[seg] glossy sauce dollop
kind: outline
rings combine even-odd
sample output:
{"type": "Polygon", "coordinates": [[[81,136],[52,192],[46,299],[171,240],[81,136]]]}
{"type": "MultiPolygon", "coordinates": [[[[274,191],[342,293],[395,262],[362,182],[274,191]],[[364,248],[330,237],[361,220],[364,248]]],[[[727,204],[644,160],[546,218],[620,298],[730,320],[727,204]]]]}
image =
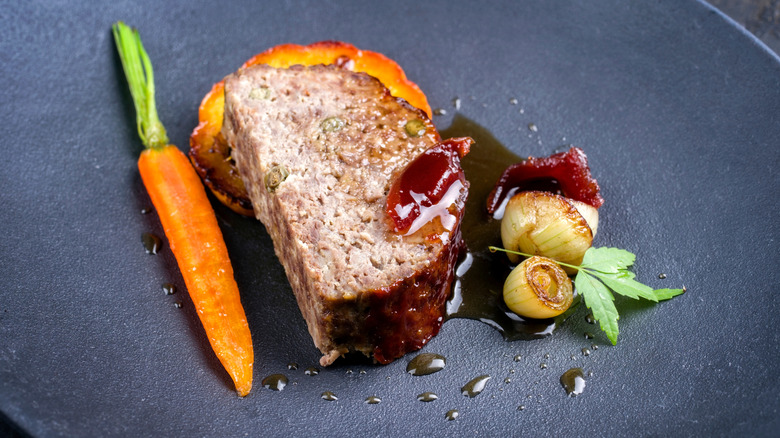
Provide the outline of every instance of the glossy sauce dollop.
{"type": "Polygon", "coordinates": [[[504,202],[516,191],[540,189],[547,191],[559,192],[564,196],[590,205],[598,209],[604,202],[597,181],[591,176],[586,155],[580,148],[572,147],[566,152],[557,153],[547,157],[537,158],[532,157],[508,167],[501,176],[488,198],[487,207],[488,213],[493,214],[500,209],[504,202]]]}
{"type": "Polygon", "coordinates": [[[446,139],[425,151],[407,166],[391,185],[386,202],[386,211],[391,220],[393,231],[408,236],[420,234],[427,240],[437,240],[446,241],[462,216],[467,194],[468,184],[459,160],[467,154],[474,140],[468,137],[446,139]]]}

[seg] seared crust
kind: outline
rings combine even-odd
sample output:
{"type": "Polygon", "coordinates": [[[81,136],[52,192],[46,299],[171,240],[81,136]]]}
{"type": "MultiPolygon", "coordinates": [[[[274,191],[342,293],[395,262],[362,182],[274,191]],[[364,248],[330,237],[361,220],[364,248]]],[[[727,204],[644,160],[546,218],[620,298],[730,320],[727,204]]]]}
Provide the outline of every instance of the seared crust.
{"type": "Polygon", "coordinates": [[[242,180],[232,162],[231,149],[225,141],[223,135],[219,133],[208,146],[205,142],[191,142],[190,154],[190,160],[199,175],[215,197],[235,212],[245,216],[254,216],[252,205],[248,197],[242,180]]]}
{"type": "Polygon", "coordinates": [[[384,364],[424,344],[439,331],[461,240],[459,226],[448,242],[409,241],[391,231],[384,210],[387,193],[394,176],[421,153],[441,140],[425,113],[392,96],[379,81],[367,75],[329,66],[273,68],[260,64],[227,77],[225,84],[225,115],[222,133],[230,147],[255,211],[273,239],[276,253],[285,270],[314,342],[323,353],[322,365],[327,365],[347,351],[360,351],[384,364]],[[410,120],[422,121],[426,129],[422,135],[411,134],[404,128],[410,120]]]}

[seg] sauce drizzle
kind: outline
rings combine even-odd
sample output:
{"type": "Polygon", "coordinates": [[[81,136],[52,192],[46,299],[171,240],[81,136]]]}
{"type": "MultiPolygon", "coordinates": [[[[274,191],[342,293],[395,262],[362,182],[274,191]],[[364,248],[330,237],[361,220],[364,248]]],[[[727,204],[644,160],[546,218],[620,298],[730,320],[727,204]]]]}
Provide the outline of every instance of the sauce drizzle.
{"type": "Polygon", "coordinates": [[[421,232],[425,239],[446,241],[462,215],[466,200],[468,184],[459,160],[467,154],[473,141],[466,137],[445,140],[425,151],[407,166],[393,182],[389,191],[386,204],[386,211],[392,222],[394,232],[409,236],[421,232]]]}

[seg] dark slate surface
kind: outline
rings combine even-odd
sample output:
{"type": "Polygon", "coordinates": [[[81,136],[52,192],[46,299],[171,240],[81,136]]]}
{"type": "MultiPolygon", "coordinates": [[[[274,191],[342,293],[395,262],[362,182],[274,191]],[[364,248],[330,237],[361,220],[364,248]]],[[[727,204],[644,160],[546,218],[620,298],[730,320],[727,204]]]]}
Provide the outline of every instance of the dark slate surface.
{"type": "Polygon", "coordinates": [[[778,233],[777,206],[780,126],[780,59],[703,2],[670,0],[658,2],[444,2],[288,2],[270,5],[246,1],[225,6],[210,2],[13,2],[0,7],[0,69],[4,160],[0,163],[2,240],[0,270],[0,420],[7,420],[2,434],[20,430],[35,436],[62,436],[455,435],[770,435],[778,429],[778,233]],[[656,287],[688,286],[688,294],[655,307],[621,300],[621,339],[616,347],[607,346],[603,334],[587,341],[583,308],[552,337],[537,341],[506,343],[491,328],[473,321],[451,320],[424,350],[448,356],[446,370],[424,378],[403,373],[410,356],[384,367],[344,361],[312,378],[302,372],[318,360],[264,227],[216,205],[243,295],[256,353],[255,390],[239,400],[208,345],[185,292],[164,296],[161,283],[183,284],[168,246],[158,257],[144,254],[139,238],[144,231],[161,232],[156,215],[138,213],[150,204],[135,167],[139,150],[131,105],[108,28],[118,18],[139,27],[156,69],[159,111],[173,142],[184,148],[197,119],[197,104],[210,85],[255,53],[283,42],[308,43],[325,39],[344,40],[394,57],[426,92],[433,106],[451,110],[434,122],[446,129],[455,112],[475,121],[520,155],[543,155],[568,142],[585,148],[606,199],[597,245],[625,247],[637,253],[637,278],[656,287]],[[557,382],[561,373],[574,365],[593,372],[581,397],[567,398],[557,382]],[[493,377],[484,393],[472,400],[461,396],[460,386],[483,372],[493,377]],[[280,393],[261,388],[260,379],[278,371],[290,376],[290,385],[280,393]],[[427,390],[440,395],[434,403],[417,403],[415,396],[427,390]],[[443,417],[449,409],[458,409],[461,417],[450,423],[443,417]],[[579,351],[595,342],[601,347],[586,358],[579,351]],[[319,399],[326,389],[339,395],[335,403],[319,399]],[[364,404],[370,394],[382,397],[381,405],[364,404]],[[459,112],[448,106],[456,95],[463,100],[459,112]],[[285,369],[291,360],[301,365],[295,372],[285,369]],[[531,121],[540,128],[529,139],[531,121]]]}
{"type": "Polygon", "coordinates": [[[780,0],[706,0],[711,4],[733,19],[758,38],[776,53],[780,53],[780,0]]]}

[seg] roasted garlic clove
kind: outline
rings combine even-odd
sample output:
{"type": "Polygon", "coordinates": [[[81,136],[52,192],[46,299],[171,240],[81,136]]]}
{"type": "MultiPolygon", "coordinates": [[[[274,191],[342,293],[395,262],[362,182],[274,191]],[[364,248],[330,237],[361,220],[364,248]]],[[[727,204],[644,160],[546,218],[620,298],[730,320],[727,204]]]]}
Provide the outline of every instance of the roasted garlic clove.
{"type": "Polygon", "coordinates": [[[503,295],[506,305],[515,313],[523,317],[541,319],[555,317],[566,311],[571,305],[573,300],[573,291],[571,281],[559,264],[547,257],[534,256],[525,260],[511,271],[504,285],[503,295]]]}
{"type": "MultiPolygon", "coordinates": [[[[504,248],[508,250],[543,256],[568,264],[579,265],[585,253],[592,243],[593,233],[585,218],[566,198],[549,192],[533,191],[526,191],[513,196],[508,203],[501,224],[501,235],[504,248]]],[[[508,253],[510,260],[515,263],[519,261],[519,256],[508,253]]],[[[572,269],[566,268],[567,273],[575,273],[572,269]]]]}

